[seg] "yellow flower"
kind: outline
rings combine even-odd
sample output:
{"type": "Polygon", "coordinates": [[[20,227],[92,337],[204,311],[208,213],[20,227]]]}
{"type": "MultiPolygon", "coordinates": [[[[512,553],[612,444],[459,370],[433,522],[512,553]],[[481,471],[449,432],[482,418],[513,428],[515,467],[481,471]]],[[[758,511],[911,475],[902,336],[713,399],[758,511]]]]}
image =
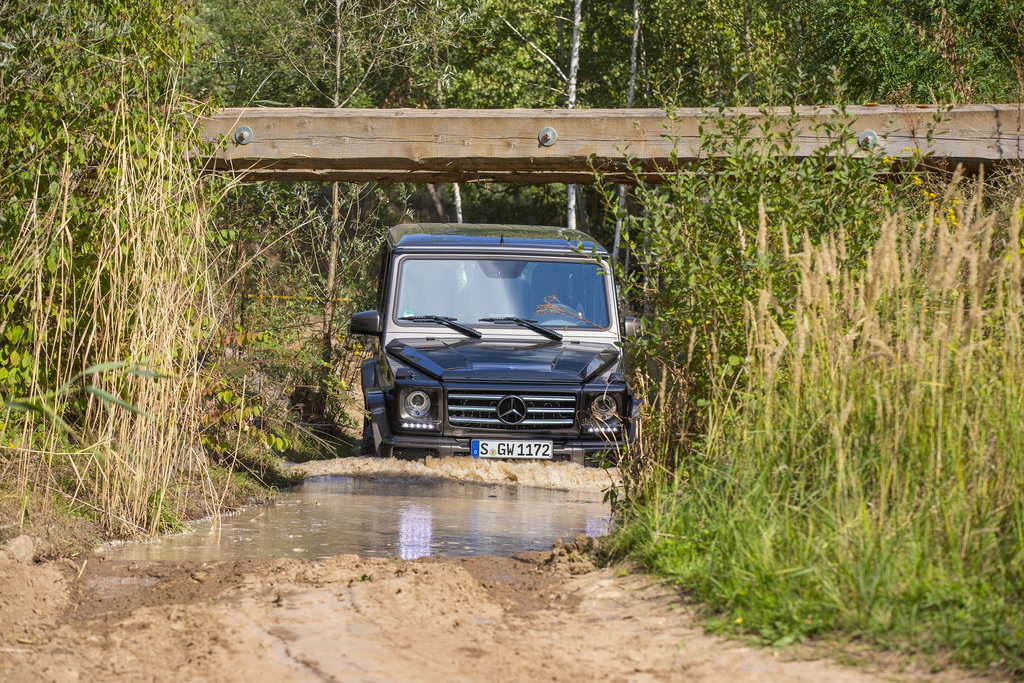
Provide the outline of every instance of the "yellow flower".
{"type": "Polygon", "coordinates": [[[737,623],[738,625],[743,623],[743,618],[741,617],[737,617],[735,621],[736,625],[737,623]]]}
{"type": "Polygon", "coordinates": [[[913,178],[913,184],[915,185],[919,185],[923,184],[923,180],[920,175],[915,175],[913,178]]]}

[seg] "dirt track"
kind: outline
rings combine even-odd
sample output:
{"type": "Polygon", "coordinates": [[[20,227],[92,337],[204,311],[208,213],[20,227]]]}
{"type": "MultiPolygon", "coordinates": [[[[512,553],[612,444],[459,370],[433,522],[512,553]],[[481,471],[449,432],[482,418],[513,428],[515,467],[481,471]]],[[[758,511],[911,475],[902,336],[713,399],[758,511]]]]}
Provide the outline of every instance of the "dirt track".
{"type": "Polygon", "coordinates": [[[32,564],[31,547],[23,544],[0,554],[0,680],[8,681],[146,680],[291,681],[649,681],[716,680],[856,681],[873,679],[869,673],[819,661],[785,661],[768,650],[747,648],[703,633],[676,593],[647,577],[594,568],[570,547],[509,558],[484,557],[410,562],[342,556],[320,561],[289,559],[212,563],[142,563],[108,560],[95,556],[56,563],[32,564]]]}

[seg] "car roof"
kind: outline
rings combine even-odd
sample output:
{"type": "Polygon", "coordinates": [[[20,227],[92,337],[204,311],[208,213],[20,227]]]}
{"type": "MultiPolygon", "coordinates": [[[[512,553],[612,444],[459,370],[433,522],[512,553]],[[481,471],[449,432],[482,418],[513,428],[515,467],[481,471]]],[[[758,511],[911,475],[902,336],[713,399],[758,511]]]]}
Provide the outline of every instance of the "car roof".
{"type": "Polygon", "coordinates": [[[395,250],[408,251],[454,251],[465,250],[478,251],[504,249],[511,251],[528,251],[581,252],[607,254],[607,250],[586,233],[562,227],[495,224],[412,223],[396,225],[389,230],[387,237],[389,245],[395,250]]]}

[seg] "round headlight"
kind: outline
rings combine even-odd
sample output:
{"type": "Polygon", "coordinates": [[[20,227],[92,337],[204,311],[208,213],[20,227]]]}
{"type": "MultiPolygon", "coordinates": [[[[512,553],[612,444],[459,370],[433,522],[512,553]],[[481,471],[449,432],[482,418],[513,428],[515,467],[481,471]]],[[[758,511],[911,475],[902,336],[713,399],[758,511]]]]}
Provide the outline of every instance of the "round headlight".
{"type": "Polygon", "coordinates": [[[415,390],[410,392],[405,396],[404,403],[404,407],[407,413],[410,417],[419,418],[425,417],[429,414],[431,407],[431,400],[428,394],[421,390],[415,390]]]}
{"type": "Polygon", "coordinates": [[[608,421],[616,416],[617,406],[616,402],[610,395],[603,394],[596,397],[591,404],[591,409],[594,416],[603,421],[608,421]]]}

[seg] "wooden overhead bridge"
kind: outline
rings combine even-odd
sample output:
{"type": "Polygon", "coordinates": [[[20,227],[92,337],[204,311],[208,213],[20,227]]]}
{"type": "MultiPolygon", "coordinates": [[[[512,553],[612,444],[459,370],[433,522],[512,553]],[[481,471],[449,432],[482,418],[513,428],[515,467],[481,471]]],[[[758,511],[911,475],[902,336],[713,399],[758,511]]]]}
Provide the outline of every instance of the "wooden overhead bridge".
{"type": "MultiPolygon", "coordinates": [[[[202,120],[202,137],[212,151],[201,155],[205,169],[250,180],[304,180],[354,182],[450,182],[591,183],[599,170],[608,181],[632,182],[638,169],[641,177],[656,181],[662,173],[701,159],[700,125],[717,118],[741,115],[761,120],[759,109],[731,109],[720,113],[699,109],[680,109],[670,113],[655,109],[489,110],[240,108],[221,110],[202,120]]],[[[954,167],[959,164],[972,168],[1021,163],[1024,158],[1024,104],[946,106],[872,105],[846,107],[844,112],[858,141],[849,143],[850,153],[863,153],[864,148],[878,145],[885,156],[907,160],[921,151],[954,167]]],[[[835,107],[778,108],[775,112],[782,121],[797,116],[794,156],[807,158],[830,143],[826,124],[841,112],[835,107]]]]}

